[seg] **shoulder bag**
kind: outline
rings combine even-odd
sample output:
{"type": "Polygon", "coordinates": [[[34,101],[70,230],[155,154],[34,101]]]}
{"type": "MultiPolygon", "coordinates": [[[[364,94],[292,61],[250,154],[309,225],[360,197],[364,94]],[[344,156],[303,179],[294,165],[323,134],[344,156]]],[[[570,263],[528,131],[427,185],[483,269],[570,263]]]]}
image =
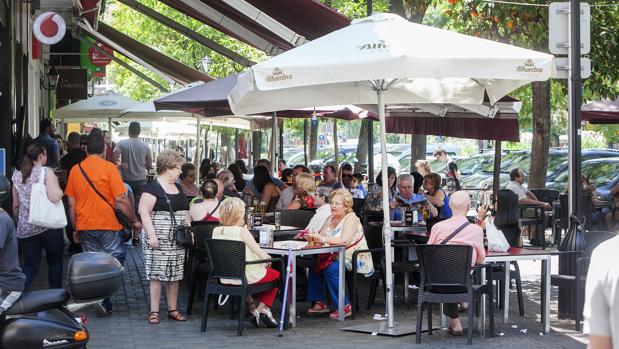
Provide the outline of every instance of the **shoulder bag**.
{"type": "MultiPolygon", "coordinates": [[[[174,240],[177,246],[183,248],[190,248],[193,244],[193,238],[192,234],[191,227],[184,224],[177,224],[171,202],[167,194],[164,189],[159,182],[157,182],[161,189],[169,208],[170,217],[172,225],[172,231],[174,240]]],[[[179,192],[182,192],[182,188],[181,188],[179,192]]]]}
{"type": "Polygon", "coordinates": [[[120,224],[122,225],[123,229],[123,238],[125,242],[130,240],[132,238],[133,234],[132,230],[132,226],[129,220],[121,210],[117,208],[109,202],[107,200],[96,188],[82,167],[80,162],[77,164],[83,176],[86,180],[95,193],[107,204],[113,209],[115,216],[120,224]]]}
{"type": "Polygon", "coordinates": [[[67,220],[63,204],[61,200],[56,203],[52,203],[47,196],[47,191],[44,182],[46,174],[46,169],[44,166],[41,171],[40,177],[38,182],[32,184],[30,196],[29,215],[28,223],[37,226],[53,229],[57,229],[65,227],[67,224],[67,220]]]}

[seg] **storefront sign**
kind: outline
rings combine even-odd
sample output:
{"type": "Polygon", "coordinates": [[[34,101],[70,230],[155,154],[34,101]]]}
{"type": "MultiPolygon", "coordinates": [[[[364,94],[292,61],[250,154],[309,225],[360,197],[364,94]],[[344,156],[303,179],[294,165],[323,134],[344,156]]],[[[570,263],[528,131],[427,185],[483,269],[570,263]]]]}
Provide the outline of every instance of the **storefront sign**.
{"type": "Polygon", "coordinates": [[[52,45],[61,41],[65,34],[66,30],[66,25],[64,19],[58,14],[54,12],[44,12],[37,17],[33,23],[33,35],[42,43],[48,45],[52,45]]]}
{"type": "MultiPolygon", "coordinates": [[[[105,66],[112,62],[112,58],[111,57],[100,52],[93,47],[88,48],[88,58],[91,63],[96,66],[105,66]]],[[[102,49],[111,54],[113,54],[113,49],[101,44],[97,44],[98,47],[102,49]]]]}
{"type": "Polygon", "coordinates": [[[56,90],[56,99],[68,99],[72,100],[81,99],[88,99],[87,91],[88,87],[87,73],[87,69],[65,69],[57,68],[58,73],[60,75],[56,90]]]}

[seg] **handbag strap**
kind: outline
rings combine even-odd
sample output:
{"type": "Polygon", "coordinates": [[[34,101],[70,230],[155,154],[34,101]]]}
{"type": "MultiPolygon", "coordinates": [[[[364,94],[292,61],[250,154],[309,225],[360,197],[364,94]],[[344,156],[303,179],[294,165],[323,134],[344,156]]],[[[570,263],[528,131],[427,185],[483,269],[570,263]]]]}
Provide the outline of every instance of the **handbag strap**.
{"type": "Polygon", "coordinates": [[[109,203],[105,197],[98,191],[84,170],[81,165],[81,163],[77,164],[83,176],[86,180],[90,186],[99,197],[115,211],[116,209],[113,205],[109,203]]]}
{"type": "Polygon", "coordinates": [[[173,227],[176,227],[176,221],[173,209],[171,203],[171,202],[165,190],[161,184],[158,180],[155,180],[161,189],[165,199],[168,205],[170,215],[171,219],[171,224],[172,222],[173,227]]]}
{"type": "Polygon", "coordinates": [[[448,243],[446,242],[448,242],[459,233],[466,227],[471,224],[471,223],[467,221],[458,228],[444,240],[439,244],[443,245],[448,243]]]}

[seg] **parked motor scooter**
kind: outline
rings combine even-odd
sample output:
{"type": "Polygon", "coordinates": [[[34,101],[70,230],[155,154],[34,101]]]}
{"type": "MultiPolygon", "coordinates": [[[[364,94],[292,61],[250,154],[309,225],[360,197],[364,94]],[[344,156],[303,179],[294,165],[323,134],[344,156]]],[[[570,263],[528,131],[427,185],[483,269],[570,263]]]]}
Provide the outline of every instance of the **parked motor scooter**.
{"type": "Polygon", "coordinates": [[[28,292],[24,293],[20,299],[0,317],[0,348],[13,349],[66,348],[86,348],[89,338],[89,334],[82,319],[72,313],[88,306],[99,303],[105,298],[110,297],[120,286],[123,268],[119,261],[109,254],[97,252],[86,252],[71,256],[68,267],[68,277],[69,291],[65,289],[52,289],[28,292]]]}

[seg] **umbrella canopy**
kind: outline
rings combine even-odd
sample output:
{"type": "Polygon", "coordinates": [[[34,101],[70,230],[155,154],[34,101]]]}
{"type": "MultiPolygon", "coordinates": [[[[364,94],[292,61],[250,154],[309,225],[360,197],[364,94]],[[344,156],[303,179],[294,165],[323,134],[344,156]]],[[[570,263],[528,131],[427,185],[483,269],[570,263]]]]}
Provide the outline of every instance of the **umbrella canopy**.
{"type": "Polygon", "coordinates": [[[250,71],[239,76],[239,82],[230,95],[231,106],[235,114],[248,114],[276,110],[284,110],[310,106],[331,105],[344,103],[357,104],[376,104],[375,88],[365,81],[386,80],[389,85],[384,94],[385,103],[426,103],[481,104],[486,91],[491,105],[511,91],[529,82],[547,80],[554,71],[553,59],[551,55],[410,22],[394,14],[377,14],[367,18],[353,21],[351,25],[251,67],[250,71]],[[263,92],[274,90],[281,92],[267,94],[263,92]]]}
{"type": "Polygon", "coordinates": [[[593,102],[583,105],[581,111],[581,116],[583,121],[587,121],[593,124],[619,124],[619,98],[614,101],[607,99],[600,101],[593,102]]]}
{"type": "MultiPolygon", "coordinates": [[[[150,120],[152,119],[166,121],[184,121],[188,124],[196,125],[196,114],[178,110],[156,110],[154,103],[150,101],[135,106],[124,111],[116,120],[118,121],[127,120],[150,120]]],[[[209,125],[227,127],[248,130],[263,127],[267,122],[261,118],[217,117],[212,117],[207,119],[201,119],[200,123],[203,125],[209,125]]]]}
{"type": "MultiPolygon", "coordinates": [[[[370,17],[353,21],[351,25],[253,66],[238,78],[238,82],[229,95],[230,106],[235,114],[247,114],[344,103],[357,104],[376,104],[379,113],[382,169],[387,167],[385,104],[434,104],[481,105],[487,93],[491,106],[512,90],[529,82],[547,80],[554,71],[553,56],[537,52],[413,23],[393,14],[377,14],[370,17]]],[[[385,260],[392,260],[390,244],[392,237],[387,186],[383,186],[383,199],[385,260]]],[[[388,328],[394,328],[393,303],[393,284],[391,263],[385,263],[388,328]]],[[[382,171],[382,183],[388,183],[387,171],[382,171]]]]}
{"type": "Polygon", "coordinates": [[[141,103],[121,95],[111,94],[104,95],[94,96],[89,98],[63,107],[56,110],[55,117],[62,119],[87,119],[110,118],[114,118],[120,115],[125,110],[140,104],[141,103]]]}

